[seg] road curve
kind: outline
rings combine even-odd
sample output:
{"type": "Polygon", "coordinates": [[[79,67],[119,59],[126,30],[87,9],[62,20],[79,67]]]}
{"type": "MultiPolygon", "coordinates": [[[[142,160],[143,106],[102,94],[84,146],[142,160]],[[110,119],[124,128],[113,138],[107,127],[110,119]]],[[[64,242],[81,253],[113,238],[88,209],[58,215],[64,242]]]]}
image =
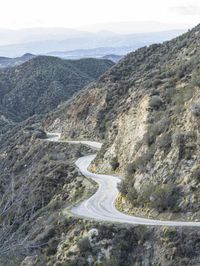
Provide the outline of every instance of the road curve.
{"type": "MultiPolygon", "coordinates": [[[[86,156],[80,158],[76,161],[76,165],[79,169],[81,173],[85,176],[94,180],[99,185],[98,189],[95,194],[81,203],[76,206],[72,207],[71,213],[76,216],[98,220],[116,223],[131,224],[137,224],[157,226],[186,226],[195,227],[200,226],[200,222],[169,221],[151,219],[143,218],[127,215],[119,211],[115,207],[115,203],[118,193],[117,185],[120,181],[120,178],[111,175],[97,174],[91,172],[87,169],[91,163],[95,158],[96,154],[92,155],[86,156]]],[[[60,140],[60,133],[48,133],[48,141],[58,142],[79,143],[89,146],[96,149],[100,149],[101,144],[97,142],[87,141],[64,141],[60,140]]]]}

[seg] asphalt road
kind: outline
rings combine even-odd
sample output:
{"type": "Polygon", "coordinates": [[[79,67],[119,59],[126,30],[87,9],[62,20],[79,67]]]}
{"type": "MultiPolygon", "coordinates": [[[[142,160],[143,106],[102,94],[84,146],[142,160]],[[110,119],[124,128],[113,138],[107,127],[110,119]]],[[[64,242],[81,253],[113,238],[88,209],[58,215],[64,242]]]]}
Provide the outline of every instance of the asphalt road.
{"type": "MultiPolygon", "coordinates": [[[[80,158],[76,161],[76,165],[79,169],[82,174],[87,177],[92,179],[97,182],[99,186],[97,192],[92,196],[76,206],[71,209],[71,213],[76,216],[93,219],[101,221],[113,222],[126,224],[137,224],[159,226],[200,226],[200,222],[169,221],[162,220],[158,220],[143,218],[127,215],[119,211],[115,207],[115,203],[118,193],[117,185],[120,181],[120,178],[111,175],[97,174],[91,172],[87,169],[96,156],[96,154],[92,155],[86,156],[80,158]]],[[[85,141],[64,141],[71,143],[80,143],[93,147],[91,148],[99,149],[101,146],[101,144],[97,142],[85,141]]],[[[60,142],[60,133],[48,133],[48,141],[60,142]]]]}

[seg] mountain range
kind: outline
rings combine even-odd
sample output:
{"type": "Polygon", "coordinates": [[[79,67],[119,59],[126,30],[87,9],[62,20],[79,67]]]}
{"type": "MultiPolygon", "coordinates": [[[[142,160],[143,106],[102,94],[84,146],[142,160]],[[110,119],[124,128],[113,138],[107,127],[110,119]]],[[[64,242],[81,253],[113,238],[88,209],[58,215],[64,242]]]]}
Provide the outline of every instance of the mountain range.
{"type": "MultiPolygon", "coordinates": [[[[45,56],[36,57],[17,67],[0,69],[0,103],[3,122],[11,126],[3,125],[0,137],[0,265],[52,265],[58,266],[75,265],[114,265],[118,266],[141,265],[200,265],[200,236],[198,228],[136,225],[132,226],[115,224],[91,220],[72,216],[69,208],[82,202],[97,190],[97,184],[90,179],[82,176],[74,162],[82,156],[95,153],[91,149],[80,144],[68,143],[62,140],[97,140],[104,144],[90,167],[91,172],[117,175],[122,177],[119,186],[119,193],[116,203],[117,209],[122,212],[151,219],[189,221],[200,222],[200,185],[200,154],[199,150],[200,112],[200,24],[193,29],[178,37],[160,44],[153,44],[134,51],[124,57],[115,66],[112,61],[99,59],[66,60],[45,56]],[[61,143],[47,141],[45,132],[61,132],[61,143]]],[[[101,201],[98,208],[101,210],[101,201]]]]}
{"type": "MultiPolygon", "coordinates": [[[[39,42],[37,38],[27,41],[27,38],[24,42],[2,45],[0,45],[0,55],[6,57],[18,57],[23,54],[30,53],[38,55],[38,54],[42,54],[62,52],[67,52],[72,50],[85,49],[92,49],[104,47],[109,47],[109,50],[104,53],[104,55],[111,53],[110,48],[117,49],[116,54],[123,55],[129,52],[146,45],[149,45],[155,42],[162,42],[170,39],[177,36],[186,31],[181,29],[182,30],[173,30],[169,31],[155,32],[139,34],[120,34],[109,32],[87,33],[81,32],[80,34],[70,35],[62,39],[59,39],[59,34],[57,39],[55,38],[50,39],[51,35],[46,36],[45,33],[46,38],[42,38],[39,42]]],[[[56,36],[56,29],[55,34],[56,36]]]]}

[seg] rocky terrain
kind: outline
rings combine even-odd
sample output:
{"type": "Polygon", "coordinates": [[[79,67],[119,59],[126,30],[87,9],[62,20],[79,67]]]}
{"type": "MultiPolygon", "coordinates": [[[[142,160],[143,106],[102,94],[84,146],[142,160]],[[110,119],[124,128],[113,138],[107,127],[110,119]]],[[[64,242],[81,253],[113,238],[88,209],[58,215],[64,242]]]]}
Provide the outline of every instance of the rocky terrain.
{"type": "Polygon", "coordinates": [[[200,171],[199,164],[200,70],[200,25],[187,33],[169,42],[142,48],[130,54],[100,77],[100,72],[96,72],[99,60],[86,60],[86,67],[83,60],[75,61],[64,61],[60,59],[47,57],[38,57],[16,68],[3,70],[0,74],[1,111],[2,133],[0,139],[0,265],[60,266],[79,265],[134,265],[138,266],[161,265],[200,265],[199,245],[200,241],[199,229],[187,228],[132,226],[96,222],[72,217],[68,208],[91,194],[98,188],[95,184],[83,177],[75,167],[74,162],[83,155],[93,153],[92,149],[78,145],[45,142],[45,131],[62,131],[62,137],[69,139],[89,139],[103,141],[103,146],[91,168],[99,172],[112,173],[123,176],[117,206],[122,211],[148,217],[155,217],[169,219],[200,220],[199,205],[199,185],[200,171]],[[99,78],[81,91],[82,82],[86,83],[99,78]],[[74,91],[70,95],[62,92],[69,87],[68,83],[74,91]],[[68,81],[71,77],[75,77],[73,85],[68,81]],[[15,98],[17,105],[10,105],[15,98]],[[50,98],[42,97],[46,92],[50,98]],[[63,100],[68,100],[57,107],[63,100]],[[19,84],[14,87],[9,84],[19,84]]]}
{"type": "Polygon", "coordinates": [[[172,218],[181,216],[193,219],[200,219],[199,208],[199,148],[199,119],[200,101],[199,86],[200,74],[199,70],[200,60],[199,42],[200,38],[200,25],[185,34],[171,41],[142,48],[124,58],[114,67],[103,75],[98,81],[79,93],[76,98],[61,107],[53,114],[47,118],[44,124],[47,127],[63,130],[63,137],[79,139],[88,138],[102,140],[104,144],[95,163],[97,169],[101,172],[119,172],[124,178],[120,188],[122,196],[119,204],[122,209],[132,212],[135,208],[144,211],[150,215],[157,216],[162,214],[172,218]]]}
{"type": "Polygon", "coordinates": [[[157,228],[141,226],[116,225],[91,221],[72,217],[69,211],[70,206],[91,195],[98,188],[95,184],[81,175],[75,167],[74,163],[76,159],[84,155],[95,152],[79,144],[53,143],[45,141],[46,134],[40,129],[40,119],[34,117],[26,121],[18,124],[1,137],[0,142],[0,181],[0,194],[1,198],[0,207],[0,265],[13,266],[17,265],[26,266],[49,266],[54,265],[59,266],[74,265],[142,265],[198,265],[200,261],[199,248],[200,238],[199,229],[158,227],[157,228]]]}
{"type": "Polygon", "coordinates": [[[113,66],[114,63],[108,60],[84,59],[75,61],[71,60],[64,60],[57,58],[48,56],[39,56],[19,66],[12,68],[8,68],[0,70],[0,112],[7,120],[11,120],[15,122],[19,122],[28,118],[36,114],[43,114],[53,110],[55,108],[62,102],[68,100],[75,93],[81,89],[87,84],[98,78],[102,74],[109,68],[113,66]]]}
{"type": "Polygon", "coordinates": [[[26,256],[38,254],[42,251],[52,253],[60,241],[63,227],[73,226],[73,221],[69,219],[69,225],[67,216],[62,215],[62,211],[84,197],[88,196],[94,191],[95,186],[92,182],[81,176],[75,168],[74,162],[79,156],[92,152],[87,148],[80,145],[58,144],[50,143],[45,141],[45,133],[38,128],[38,123],[36,119],[31,119],[27,122],[15,127],[6,134],[1,137],[0,144],[0,158],[1,156],[0,165],[0,235],[0,265],[18,265],[26,256]]]}

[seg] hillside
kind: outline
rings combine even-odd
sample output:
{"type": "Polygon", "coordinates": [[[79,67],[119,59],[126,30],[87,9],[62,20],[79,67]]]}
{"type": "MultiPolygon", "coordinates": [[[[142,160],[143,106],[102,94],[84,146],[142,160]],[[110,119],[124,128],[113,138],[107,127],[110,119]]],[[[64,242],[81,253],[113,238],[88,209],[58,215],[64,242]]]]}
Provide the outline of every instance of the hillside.
{"type": "Polygon", "coordinates": [[[118,201],[118,206],[122,210],[152,217],[163,217],[196,219],[200,220],[199,205],[199,198],[200,190],[198,185],[199,181],[199,124],[200,96],[199,91],[200,81],[200,52],[199,48],[200,40],[200,26],[197,27],[185,34],[171,41],[142,48],[128,55],[96,82],[83,91],[74,99],[59,109],[55,114],[48,117],[44,124],[48,128],[62,128],[63,137],[78,139],[89,138],[103,140],[104,145],[95,163],[96,169],[101,172],[119,172],[124,178],[120,190],[122,194],[118,201]]]}
{"type": "MultiPolygon", "coordinates": [[[[91,149],[82,146],[65,143],[48,143],[38,137],[46,137],[41,128],[48,130],[62,131],[63,138],[101,140],[104,144],[91,170],[108,173],[112,172],[124,178],[120,189],[121,193],[116,206],[123,211],[147,217],[154,217],[170,219],[199,220],[199,131],[200,97],[199,93],[200,39],[200,25],[183,36],[166,43],[143,48],[130,54],[109,70],[96,81],[48,114],[41,125],[41,118],[37,115],[15,125],[0,136],[0,236],[0,265],[17,265],[24,266],[53,265],[57,266],[76,265],[179,265],[198,265],[200,261],[199,247],[200,239],[199,229],[189,228],[157,227],[116,225],[72,217],[68,208],[93,193],[97,187],[91,180],[83,177],[75,166],[76,159],[84,155],[94,153],[91,149]]],[[[37,69],[37,80],[44,84],[42,77],[56,76],[63,77],[67,66],[81,73],[85,69],[81,60],[72,65],[73,61],[63,61],[56,58],[51,65],[48,58],[39,57],[15,69],[15,73],[23,86],[23,76],[32,78],[31,70],[37,69]],[[46,76],[38,75],[44,72],[46,76]]],[[[1,112],[1,120],[9,124],[9,120],[1,112]]],[[[92,68],[88,68],[83,77],[87,77],[92,68]]],[[[31,98],[28,105],[35,101],[30,89],[31,98]]],[[[14,90],[13,95],[18,96],[19,90],[14,90]]],[[[8,111],[8,116],[12,117],[15,113],[8,111]]]]}
{"type": "Polygon", "coordinates": [[[74,226],[75,221],[61,214],[63,210],[80,199],[91,194],[95,187],[89,180],[83,178],[78,172],[74,164],[74,160],[82,154],[87,154],[90,150],[79,145],[63,145],[45,142],[37,138],[39,130],[38,125],[38,120],[32,117],[29,121],[19,124],[0,138],[0,150],[1,155],[0,166],[0,195],[1,199],[0,206],[0,265],[20,265],[20,263],[26,256],[38,254],[40,260],[55,253],[58,245],[61,241],[61,234],[65,231],[68,233],[69,228],[74,226]],[[39,253],[43,250],[43,254],[39,253]],[[45,257],[44,253],[48,254],[45,257]]]}
{"type": "Polygon", "coordinates": [[[35,114],[43,114],[53,110],[56,107],[62,102],[68,100],[75,93],[81,89],[87,84],[97,78],[114,64],[108,60],[86,59],[75,61],[43,56],[39,56],[19,66],[12,68],[8,68],[0,70],[0,112],[8,119],[10,119],[16,122],[21,121],[35,114]]]}
{"type": "Polygon", "coordinates": [[[78,145],[63,143],[51,143],[37,138],[40,131],[40,119],[33,117],[28,120],[19,124],[0,138],[0,194],[1,198],[0,207],[0,265],[40,266],[57,265],[65,266],[86,265],[114,265],[118,266],[141,265],[196,265],[200,262],[199,247],[200,240],[199,229],[189,228],[179,228],[135,226],[130,227],[125,224],[116,225],[76,218],[71,216],[69,212],[69,207],[91,195],[98,188],[91,180],[83,177],[73,163],[80,157],[95,152],[88,148],[78,145]]]}

